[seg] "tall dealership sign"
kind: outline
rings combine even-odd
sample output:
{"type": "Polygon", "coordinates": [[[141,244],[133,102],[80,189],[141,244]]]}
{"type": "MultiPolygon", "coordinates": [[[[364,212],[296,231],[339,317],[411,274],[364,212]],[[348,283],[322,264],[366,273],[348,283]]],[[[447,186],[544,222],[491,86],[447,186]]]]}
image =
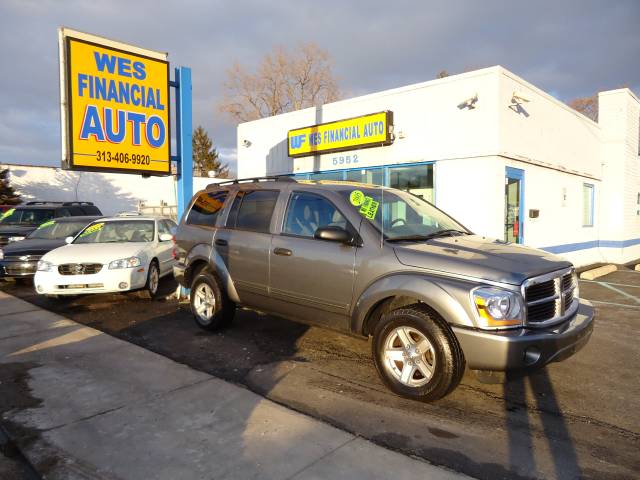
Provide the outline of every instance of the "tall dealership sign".
{"type": "Polygon", "coordinates": [[[148,50],[65,28],[59,28],[59,35],[62,144],[62,165],[64,169],[159,175],[169,175],[171,171],[170,142],[169,68],[166,53],[148,50]]]}

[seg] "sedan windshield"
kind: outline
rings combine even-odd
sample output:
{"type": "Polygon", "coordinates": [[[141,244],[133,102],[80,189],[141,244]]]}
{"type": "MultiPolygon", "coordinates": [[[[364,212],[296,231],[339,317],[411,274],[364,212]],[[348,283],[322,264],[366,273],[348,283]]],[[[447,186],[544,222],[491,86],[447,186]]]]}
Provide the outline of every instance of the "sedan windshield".
{"type": "Polygon", "coordinates": [[[356,187],[352,190],[341,192],[349,204],[374,225],[384,236],[388,241],[417,240],[427,240],[439,236],[462,235],[470,233],[467,229],[429,203],[409,193],[403,191],[377,188],[356,187]]]}
{"type": "Polygon", "coordinates": [[[116,220],[118,221],[98,222],[94,223],[85,228],[73,242],[75,244],[98,243],[116,243],[139,242],[149,242],[153,241],[154,235],[154,221],[148,221],[116,220]]]}
{"type": "Polygon", "coordinates": [[[54,211],[46,209],[11,209],[3,213],[0,218],[0,222],[2,225],[13,224],[38,225],[54,217],[54,211]]]}
{"type": "Polygon", "coordinates": [[[37,229],[26,237],[30,239],[44,239],[48,240],[57,239],[63,239],[70,236],[74,236],[87,225],[88,221],[74,222],[69,221],[57,223],[54,219],[41,224],[37,229]]]}

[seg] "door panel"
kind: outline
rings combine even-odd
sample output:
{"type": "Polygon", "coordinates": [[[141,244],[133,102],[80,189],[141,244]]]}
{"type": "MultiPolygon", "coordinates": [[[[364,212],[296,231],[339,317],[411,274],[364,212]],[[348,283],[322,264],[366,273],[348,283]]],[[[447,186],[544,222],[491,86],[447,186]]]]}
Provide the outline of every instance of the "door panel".
{"type": "Polygon", "coordinates": [[[354,275],[355,247],[315,239],[275,235],[272,241],[270,283],[270,293],[277,310],[287,311],[287,316],[298,318],[316,324],[322,324],[335,328],[343,329],[347,327],[347,319],[351,306],[354,275]],[[276,250],[280,250],[281,254],[275,254],[276,250]]]}
{"type": "Polygon", "coordinates": [[[352,229],[343,215],[332,203],[323,196],[307,192],[294,192],[291,195],[283,227],[283,235],[273,235],[270,262],[270,294],[277,310],[286,312],[287,316],[302,319],[311,323],[322,324],[335,328],[342,329],[347,327],[346,319],[351,306],[354,275],[355,247],[333,242],[314,239],[314,232],[321,227],[333,227],[345,229],[352,229]]]}

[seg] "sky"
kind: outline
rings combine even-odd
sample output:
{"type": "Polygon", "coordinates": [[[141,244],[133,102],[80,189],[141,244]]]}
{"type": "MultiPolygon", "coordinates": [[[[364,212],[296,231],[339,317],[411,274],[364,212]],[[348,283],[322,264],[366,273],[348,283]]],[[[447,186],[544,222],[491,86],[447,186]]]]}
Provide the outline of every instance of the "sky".
{"type": "Polygon", "coordinates": [[[303,42],[314,42],[329,52],[340,87],[347,97],[355,96],[433,79],[443,68],[452,74],[499,64],[563,101],[626,85],[640,95],[640,1],[555,0],[551,1],[428,1],[298,1],[114,0],[0,0],[0,62],[3,66],[0,78],[0,163],[60,165],[60,136],[57,27],[64,26],[158,51],[167,51],[172,66],[190,66],[193,73],[193,123],[207,129],[224,162],[235,168],[236,124],[217,110],[226,71],[235,61],[252,70],[276,45],[291,48],[303,42]]]}

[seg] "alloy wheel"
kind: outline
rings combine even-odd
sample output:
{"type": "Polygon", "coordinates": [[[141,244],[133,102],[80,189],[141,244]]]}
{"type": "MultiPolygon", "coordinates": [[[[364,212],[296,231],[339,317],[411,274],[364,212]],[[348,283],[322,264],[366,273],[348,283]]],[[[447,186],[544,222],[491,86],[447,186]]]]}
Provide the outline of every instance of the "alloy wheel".
{"type": "Polygon", "coordinates": [[[436,366],[436,359],[434,347],[424,334],[412,327],[401,326],[392,330],[387,336],[384,342],[383,361],[384,368],[397,380],[406,386],[419,387],[428,383],[434,374],[436,366]]]}
{"type": "Polygon", "coordinates": [[[196,313],[200,319],[207,323],[210,321],[215,311],[216,302],[214,293],[211,287],[205,283],[201,283],[196,289],[194,295],[194,306],[196,313]]]}

